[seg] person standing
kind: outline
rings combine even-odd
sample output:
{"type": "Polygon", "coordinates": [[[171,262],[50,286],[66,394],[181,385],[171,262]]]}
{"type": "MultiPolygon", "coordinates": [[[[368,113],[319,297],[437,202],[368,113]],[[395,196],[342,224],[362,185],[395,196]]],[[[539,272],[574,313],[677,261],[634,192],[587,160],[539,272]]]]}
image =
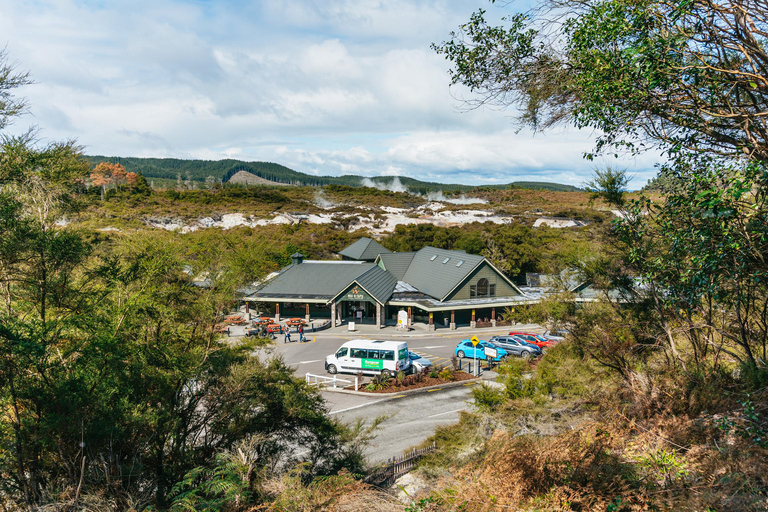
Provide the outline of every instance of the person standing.
{"type": "Polygon", "coordinates": [[[290,331],[288,327],[286,326],[284,333],[284,343],[291,342],[290,331]]]}
{"type": "Polygon", "coordinates": [[[299,324],[298,328],[299,336],[299,340],[300,342],[304,342],[305,341],[304,334],[304,328],[303,324],[299,324]]]}

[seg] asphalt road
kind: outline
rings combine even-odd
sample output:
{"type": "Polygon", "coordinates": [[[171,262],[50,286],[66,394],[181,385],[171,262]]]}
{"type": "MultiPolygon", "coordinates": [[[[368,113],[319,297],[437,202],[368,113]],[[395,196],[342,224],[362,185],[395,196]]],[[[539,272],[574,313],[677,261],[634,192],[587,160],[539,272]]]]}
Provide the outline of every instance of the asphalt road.
{"type": "Polygon", "coordinates": [[[383,399],[374,400],[364,404],[334,412],[330,414],[352,425],[361,419],[369,426],[374,419],[383,416],[387,418],[374,431],[375,437],[366,448],[365,454],[372,463],[381,463],[394,456],[401,455],[404,451],[417,445],[433,434],[437,427],[454,424],[458,421],[460,412],[470,407],[472,383],[444,389],[434,389],[383,399]]]}
{"type": "MultiPolygon", "coordinates": [[[[362,395],[322,391],[331,415],[351,424],[362,418],[369,425],[376,417],[387,416],[386,420],[381,423],[375,433],[375,437],[366,450],[366,454],[373,463],[383,462],[422,442],[434,433],[438,426],[450,425],[458,421],[459,413],[470,408],[471,395],[470,384],[454,387],[416,392],[384,398],[379,395],[362,395]]],[[[324,332],[307,335],[308,342],[283,343],[283,336],[279,335],[271,347],[273,351],[283,356],[286,363],[294,367],[298,376],[303,376],[307,373],[331,377],[325,370],[324,361],[326,356],[335,352],[344,342],[357,338],[370,339],[403,340],[407,342],[410,350],[414,351],[438,364],[449,362],[459,341],[471,337],[473,333],[442,330],[437,332],[404,334],[386,330],[377,332],[357,333],[332,333],[324,332]]],[[[501,327],[493,330],[484,329],[477,337],[488,340],[492,335],[507,333],[510,327],[501,327]]],[[[355,375],[339,374],[338,378],[353,381],[355,375]]]]}

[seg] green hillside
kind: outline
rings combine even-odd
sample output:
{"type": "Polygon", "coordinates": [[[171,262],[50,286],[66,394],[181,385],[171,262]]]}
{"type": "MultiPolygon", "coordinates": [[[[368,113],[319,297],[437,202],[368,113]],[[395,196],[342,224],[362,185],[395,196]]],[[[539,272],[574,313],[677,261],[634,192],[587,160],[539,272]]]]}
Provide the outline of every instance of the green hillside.
{"type": "MultiPolygon", "coordinates": [[[[209,177],[226,182],[237,172],[246,171],[265,179],[275,182],[303,186],[343,185],[357,187],[362,186],[364,178],[356,175],[330,176],[316,176],[296,171],[280,164],[267,162],[248,162],[231,159],[219,160],[193,160],[166,158],[112,157],[95,155],[85,157],[93,165],[106,161],[123,165],[128,172],[142,173],[148,179],[153,178],[167,180],[186,179],[203,182],[209,177]]],[[[477,187],[468,185],[426,182],[406,177],[398,177],[399,182],[413,193],[425,194],[432,191],[457,191],[465,192],[477,187]]],[[[511,187],[540,189],[555,191],[578,191],[576,187],[554,183],[534,182],[514,182],[506,185],[483,185],[484,188],[507,188],[511,187]]],[[[390,185],[394,177],[382,177],[368,178],[373,182],[383,187],[390,185]]]]}

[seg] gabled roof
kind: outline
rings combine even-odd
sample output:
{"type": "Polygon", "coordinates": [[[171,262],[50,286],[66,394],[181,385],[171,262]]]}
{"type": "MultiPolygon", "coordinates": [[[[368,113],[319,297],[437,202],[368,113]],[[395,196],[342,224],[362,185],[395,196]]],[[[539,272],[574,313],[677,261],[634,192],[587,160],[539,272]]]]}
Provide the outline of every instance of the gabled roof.
{"type": "Polygon", "coordinates": [[[362,237],[351,245],[341,250],[338,254],[353,260],[374,261],[379,254],[391,253],[376,241],[366,237],[362,237]]]}
{"type": "Polygon", "coordinates": [[[290,265],[281,270],[278,275],[255,292],[249,296],[255,298],[278,298],[286,301],[306,299],[321,299],[330,300],[341,292],[352,282],[374,268],[382,270],[372,263],[353,261],[310,261],[290,265]]]}
{"type": "MultiPolygon", "coordinates": [[[[382,270],[379,266],[374,266],[352,281],[360,286],[381,304],[386,303],[391,297],[397,283],[397,280],[389,272],[382,270]]],[[[349,287],[345,286],[334,298],[338,298],[336,297],[349,287]]]]}
{"type": "Polygon", "coordinates": [[[427,246],[416,252],[402,280],[407,282],[422,292],[439,300],[443,299],[485,260],[483,256],[469,254],[465,252],[440,249],[427,246]]]}
{"type": "Polygon", "coordinates": [[[376,260],[376,263],[381,263],[384,269],[389,272],[397,278],[397,280],[402,280],[406,273],[413,259],[415,252],[404,252],[400,253],[384,253],[379,255],[376,260]]]}

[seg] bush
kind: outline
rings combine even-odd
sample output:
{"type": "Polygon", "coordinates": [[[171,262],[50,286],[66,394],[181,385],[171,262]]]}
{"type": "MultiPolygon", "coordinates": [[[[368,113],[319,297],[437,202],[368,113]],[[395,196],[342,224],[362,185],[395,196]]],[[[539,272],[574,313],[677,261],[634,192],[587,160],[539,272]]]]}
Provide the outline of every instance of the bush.
{"type": "Polygon", "coordinates": [[[474,400],[474,404],[477,409],[484,412],[493,412],[501,405],[505,402],[505,390],[490,386],[486,383],[483,383],[479,386],[475,386],[471,389],[474,400]]]}
{"type": "Polygon", "coordinates": [[[444,379],[442,380],[453,381],[455,378],[454,373],[451,369],[446,367],[447,368],[442,369],[439,374],[439,378],[444,379]]]}

